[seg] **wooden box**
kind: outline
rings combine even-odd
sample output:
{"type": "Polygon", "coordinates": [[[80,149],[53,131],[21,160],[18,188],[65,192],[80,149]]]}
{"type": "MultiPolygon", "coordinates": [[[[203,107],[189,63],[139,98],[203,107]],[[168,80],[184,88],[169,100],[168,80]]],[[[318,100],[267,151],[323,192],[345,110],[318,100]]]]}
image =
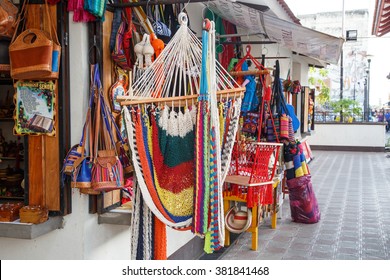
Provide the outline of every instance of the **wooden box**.
{"type": "Polygon", "coordinates": [[[20,222],[23,223],[29,223],[38,224],[47,221],[48,217],[48,210],[46,207],[36,206],[28,205],[30,206],[24,206],[24,207],[20,209],[20,222]]]}
{"type": "Polygon", "coordinates": [[[20,209],[25,205],[21,202],[15,202],[11,203],[5,203],[0,205],[0,221],[3,222],[11,222],[16,220],[20,217],[19,216],[20,209]]]}

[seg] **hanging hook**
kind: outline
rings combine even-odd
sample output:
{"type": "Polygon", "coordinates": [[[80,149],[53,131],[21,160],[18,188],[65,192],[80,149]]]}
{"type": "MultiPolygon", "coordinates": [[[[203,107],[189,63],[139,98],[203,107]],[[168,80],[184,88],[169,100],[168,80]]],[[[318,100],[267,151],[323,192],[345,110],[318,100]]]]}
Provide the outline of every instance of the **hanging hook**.
{"type": "Polygon", "coordinates": [[[280,57],[280,46],[281,45],[277,44],[277,50],[276,57],[280,57]]]}
{"type": "Polygon", "coordinates": [[[190,2],[192,0],[188,0],[188,1],[183,7],[181,11],[181,13],[183,13],[185,9],[190,2]]]}
{"type": "Polygon", "coordinates": [[[206,18],[205,15],[206,14],[205,11],[206,7],[211,13],[212,15],[212,19],[215,23],[215,15],[213,11],[209,8],[209,4],[210,0],[208,0],[204,7],[202,9],[202,19],[204,20],[206,18]]]}
{"type": "Polygon", "coordinates": [[[88,53],[89,57],[88,57],[90,65],[91,64],[95,64],[99,62],[101,57],[100,49],[99,48],[97,44],[97,36],[95,35],[93,35],[93,43],[89,49],[88,53]],[[95,57],[95,63],[93,63],[93,48],[97,49],[96,50],[95,57]]]}
{"type": "Polygon", "coordinates": [[[267,55],[268,53],[268,49],[264,46],[262,49],[262,55],[267,55]]]}

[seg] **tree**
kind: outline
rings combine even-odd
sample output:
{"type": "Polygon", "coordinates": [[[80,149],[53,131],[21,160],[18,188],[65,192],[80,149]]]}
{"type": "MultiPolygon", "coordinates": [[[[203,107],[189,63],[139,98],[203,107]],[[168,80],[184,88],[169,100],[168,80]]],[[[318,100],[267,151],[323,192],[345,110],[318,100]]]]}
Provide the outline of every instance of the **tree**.
{"type": "Polygon", "coordinates": [[[361,116],[362,114],[362,109],[357,101],[350,99],[341,99],[341,100],[329,102],[332,108],[334,113],[338,115],[341,111],[345,121],[352,122],[354,117],[361,116]]]}
{"type": "Polygon", "coordinates": [[[326,85],[325,80],[327,79],[328,75],[328,70],[324,68],[320,69],[314,67],[310,67],[309,70],[309,76],[308,83],[316,88],[316,91],[320,93],[316,96],[316,100],[318,104],[323,105],[330,101],[330,88],[326,85]]]}

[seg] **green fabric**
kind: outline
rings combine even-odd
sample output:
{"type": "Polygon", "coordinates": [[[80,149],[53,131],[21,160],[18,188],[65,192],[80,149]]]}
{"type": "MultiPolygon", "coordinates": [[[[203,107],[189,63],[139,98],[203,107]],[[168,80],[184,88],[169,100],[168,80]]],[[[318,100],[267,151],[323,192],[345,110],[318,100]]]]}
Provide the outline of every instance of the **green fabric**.
{"type": "Polygon", "coordinates": [[[159,145],[164,159],[164,164],[170,167],[174,167],[182,163],[194,160],[194,152],[195,134],[194,130],[186,134],[185,137],[167,135],[167,131],[163,130],[162,128],[158,126],[159,145]]]}

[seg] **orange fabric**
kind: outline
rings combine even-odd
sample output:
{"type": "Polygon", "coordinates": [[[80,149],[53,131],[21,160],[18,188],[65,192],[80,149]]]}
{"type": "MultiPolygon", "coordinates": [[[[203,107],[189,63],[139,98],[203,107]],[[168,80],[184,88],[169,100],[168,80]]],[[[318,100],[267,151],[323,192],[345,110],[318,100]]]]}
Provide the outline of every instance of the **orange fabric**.
{"type": "Polygon", "coordinates": [[[164,223],[159,220],[155,215],[154,218],[155,225],[154,238],[154,260],[166,260],[167,258],[167,244],[166,227],[164,223]]]}

